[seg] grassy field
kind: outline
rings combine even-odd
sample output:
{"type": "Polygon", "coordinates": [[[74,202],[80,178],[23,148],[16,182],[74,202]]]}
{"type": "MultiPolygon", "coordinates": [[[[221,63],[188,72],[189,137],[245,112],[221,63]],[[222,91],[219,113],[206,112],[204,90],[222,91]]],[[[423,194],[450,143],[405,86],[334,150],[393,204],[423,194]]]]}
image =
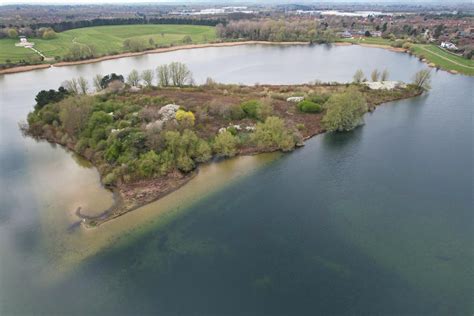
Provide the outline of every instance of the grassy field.
{"type": "MultiPolygon", "coordinates": [[[[468,75],[474,75],[474,61],[466,59],[446,51],[435,45],[412,44],[412,52],[418,56],[427,59],[429,63],[433,63],[438,67],[447,70],[454,70],[460,73],[468,75]]],[[[373,38],[345,39],[341,40],[341,42],[347,42],[355,44],[372,44],[390,46],[393,42],[387,39],[372,37],[373,38]]]]}
{"type": "Polygon", "coordinates": [[[474,75],[474,61],[466,59],[448,52],[434,45],[413,45],[413,51],[417,56],[421,56],[425,58],[430,62],[443,69],[450,70],[454,70],[464,74],[470,75],[474,75]]]}
{"type": "MultiPolygon", "coordinates": [[[[83,28],[66,31],[58,34],[57,38],[48,40],[34,38],[28,39],[35,43],[35,48],[42,52],[46,57],[63,57],[67,54],[70,47],[75,43],[94,46],[98,55],[105,55],[116,53],[124,52],[123,43],[126,39],[142,38],[148,43],[149,38],[153,38],[154,42],[158,45],[165,45],[182,43],[182,40],[185,35],[189,35],[192,39],[193,43],[201,43],[214,40],[216,38],[214,28],[206,26],[182,25],[121,25],[119,26],[106,26],[83,28]]],[[[20,47],[15,47],[16,39],[0,39],[0,63],[5,63],[8,58],[12,62],[16,62],[22,59],[27,59],[36,55],[32,50],[20,47]]]]}

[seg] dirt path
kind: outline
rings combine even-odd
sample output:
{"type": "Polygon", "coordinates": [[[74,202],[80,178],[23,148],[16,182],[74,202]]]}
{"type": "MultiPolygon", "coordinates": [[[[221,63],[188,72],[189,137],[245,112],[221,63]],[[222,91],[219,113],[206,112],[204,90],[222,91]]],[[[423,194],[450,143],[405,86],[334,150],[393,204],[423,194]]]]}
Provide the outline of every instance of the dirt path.
{"type": "Polygon", "coordinates": [[[431,54],[436,55],[436,56],[454,64],[464,68],[470,69],[474,69],[474,67],[465,65],[456,61],[455,61],[437,53],[425,48],[426,47],[420,46],[419,46],[421,49],[431,54]]]}

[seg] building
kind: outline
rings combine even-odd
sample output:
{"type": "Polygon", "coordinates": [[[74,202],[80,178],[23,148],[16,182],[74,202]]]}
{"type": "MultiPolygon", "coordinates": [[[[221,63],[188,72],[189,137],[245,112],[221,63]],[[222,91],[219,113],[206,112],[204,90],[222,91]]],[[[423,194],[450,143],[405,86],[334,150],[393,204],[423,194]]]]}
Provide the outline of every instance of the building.
{"type": "Polygon", "coordinates": [[[350,32],[346,30],[346,31],[340,33],[340,37],[343,38],[351,38],[353,37],[351,33],[352,32],[350,32]]]}
{"type": "Polygon", "coordinates": [[[442,42],[440,46],[443,48],[450,50],[456,50],[458,49],[455,44],[454,44],[450,42],[442,42]]]}

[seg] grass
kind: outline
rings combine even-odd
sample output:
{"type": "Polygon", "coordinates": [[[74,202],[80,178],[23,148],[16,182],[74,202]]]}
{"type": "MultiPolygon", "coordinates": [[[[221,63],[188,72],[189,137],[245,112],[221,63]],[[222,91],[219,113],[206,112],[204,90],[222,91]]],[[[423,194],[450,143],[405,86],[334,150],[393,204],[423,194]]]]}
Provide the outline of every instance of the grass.
{"type": "MultiPolygon", "coordinates": [[[[182,25],[120,25],[116,26],[108,26],[92,27],[69,30],[58,34],[56,39],[46,40],[35,38],[29,40],[35,43],[35,48],[42,52],[46,57],[64,57],[68,52],[74,42],[81,44],[94,46],[98,55],[107,55],[125,52],[123,45],[125,39],[140,38],[144,40],[148,43],[149,38],[153,38],[156,45],[174,45],[182,43],[182,40],[185,35],[189,35],[192,39],[193,43],[202,43],[214,40],[216,37],[214,28],[206,26],[182,25]]],[[[14,46],[14,44],[19,41],[15,39],[0,39],[0,63],[5,63],[8,58],[12,62],[17,62],[23,59],[28,59],[34,57],[35,53],[29,49],[14,46]]]]}
{"type": "MultiPolygon", "coordinates": [[[[411,51],[417,56],[422,57],[428,60],[428,63],[434,63],[436,66],[445,70],[453,70],[459,72],[459,73],[474,76],[474,60],[469,60],[449,52],[435,45],[421,44],[413,44],[411,51]]],[[[371,38],[343,39],[342,42],[347,42],[355,44],[372,44],[390,46],[393,42],[388,39],[373,37],[371,38]]]]}
{"type": "Polygon", "coordinates": [[[422,45],[418,44],[413,46],[412,50],[415,55],[426,58],[430,62],[443,69],[450,70],[454,70],[460,73],[470,75],[474,75],[474,60],[469,60],[464,58],[448,52],[434,45],[422,45]]]}

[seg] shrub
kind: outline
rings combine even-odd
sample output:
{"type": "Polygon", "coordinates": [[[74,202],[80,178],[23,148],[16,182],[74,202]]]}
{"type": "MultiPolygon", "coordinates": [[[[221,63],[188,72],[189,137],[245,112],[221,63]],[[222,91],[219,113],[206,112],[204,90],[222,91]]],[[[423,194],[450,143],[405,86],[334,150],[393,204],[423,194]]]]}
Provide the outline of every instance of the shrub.
{"type": "Polygon", "coordinates": [[[238,142],[237,138],[227,131],[220,133],[215,137],[213,145],[214,152],[219,156],[224,157],[230,157],[235,156],[235,155],[237,151],[237,146],[238,142]]]}
{"type": "Polygon", "coordinates": [[[368,110],[366,101],[362,94],[355,89],[351,89],[344,93],[336,94],[331,97],[326,104],[327,111],[322,120],[322,126],[329,131],[349,131],[356,127],[362,123],[364,113],[368,110]]]}
{"type": "Polygon", "coordinates": [[[308,96],[307,100],[311,101],[315,103],[321,104],[321,105],[325,103],[329,99],[330,95],[328,94],[319,94],[313,93],[308,96]]]}
{"type": "Polygon", "coordinates": [[[323,110],[321,105],[318,104],[314,102],[306,100],[299,102],[297,106],[299,107],[298,108],[301,112],[310,113],[319,113],[323,110]]]}
{"type": "Polygon", "coordinates": [[[252,140],[259,148],[264,149],[271,149],[276,148],[285,151],[289,151],[293,149],[295,145],[295,142],[292,134],[285,126],[283,120],[275,116],[271,116],[266,119],[264,123],[258,123],[255,131],[252,136],[252,140]]]}
{"type": "Polygon", "coordinates": [[[151,150],[146,153],[140,156],[140,157],[137,164],[139,174],[144,177],[151,177],[156,173],[159,171],[160,167],[159,162],[160,164],[160,160],[158,155],[152,150],[151,150]]]}
{"type": "Polygon", "coordinates": [[[241,107],[243,111],[246,115],[247,117],[257,119],[258,117],[258,113],[260,106],[261,108],[261,104],[259,101],[255,100],[251,100],[249,101],[243,102],[241,105],[241,107]]]}
{"type": "Polygon", "coordinates": [[[175,117],[178,122],[186,124],[188,126],[193,126],[195,122],[195,117],[193,113],[193,112],[180,109],[176,112],[175,117]]]}
{"type": "Polygon", "coordinates": [[[42,36],[43,39],[48,40],[53,39],[57,37],[57,35],[55,31],[52,29],[50,28],[45,31],[44,32],[42,36]]]}
{"type": "Polygon", "coordinates": [[[109,186],[115,183],[116,181],[116,176],[114,172],[110,172],[112,173],[108,173],[103,179],[103,184],[107,186],[109,186]]]}

